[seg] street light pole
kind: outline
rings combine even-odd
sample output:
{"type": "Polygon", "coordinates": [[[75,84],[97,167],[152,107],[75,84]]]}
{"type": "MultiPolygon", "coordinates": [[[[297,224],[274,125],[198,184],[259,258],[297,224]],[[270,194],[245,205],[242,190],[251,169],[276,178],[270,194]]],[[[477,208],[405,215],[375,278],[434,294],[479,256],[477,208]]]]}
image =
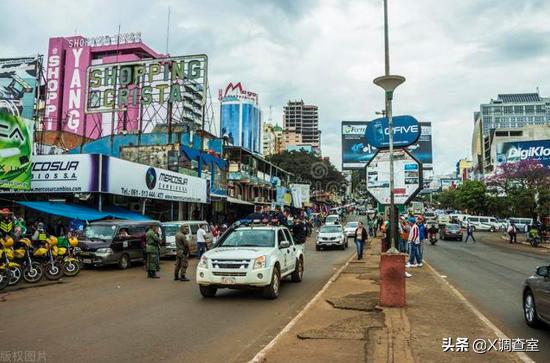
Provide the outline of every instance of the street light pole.
{"type": "Polygon", "coordinates": [[[392,106],[393,93],[396,87],[405,81],[405,77],[394,75],[390,75],[389,50],[388,12],[387,5],[387,0],[384,0],[384,28],[385,50],[385,75],[374,80],[373,82],[385,90],[385,114],[388,120],[389,146],[390,170],[390,225],[391,229],[390,236],[390,242],[391,248],[386,252],[391,253],[400,253],[397,249],[397,243],[396,234],[398,230],[397,225],[397,217],[395,213],[394,175],[394,147],[393,142],[394,136],[393,129],[392,106]]]}

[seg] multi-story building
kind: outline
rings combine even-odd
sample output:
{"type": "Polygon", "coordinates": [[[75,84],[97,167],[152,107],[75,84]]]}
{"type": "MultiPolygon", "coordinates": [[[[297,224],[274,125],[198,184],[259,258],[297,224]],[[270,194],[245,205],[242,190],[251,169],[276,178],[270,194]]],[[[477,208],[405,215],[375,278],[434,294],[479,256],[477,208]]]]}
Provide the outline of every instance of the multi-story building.
{"type": "Polygon", "coordinates": [[[219,89],[219,98],[221,105],[221,127],[222,137],[226,137],[231,145],[242,147],[260,155],[262,150],[261,139],[262,126],[261,117],[261,112],[258,103],[258,96],[256,93],[244,90],[240,82],[235,84],[229,83],[225,89],[219,89]]]}
{"type": "Polygon", "coordinates": [[[479,112],[474,112],[474,129],[472,139],[472,148],[473,170],[475,174],[479,176],[493,172],[495,167],[498,163],[497,150],[503,143],[510,142],[545,140],[550,139],[550,98],[543,98],[537,93],[526,93],[524,94],[499,94],[496,100],[492,100],[486,104],[481,104],[479,112]]]}
{"type": "Polygon", "coordinates": [[[284,120],[285,138],[286,145],[310,145],[314,148],[320,148],[321,131],[319,129],[318,107],[314,105],[308,105],[304,104],[303,99],[299,101],[289,101],[287,105],[284,108],[284,120]]]}
{"type": "Polygon", "coordinates": [[[283,129],[277,124],[265,123],[263,129],[263,134],[262,138],[263,142],[263,155],[267,156],[281,153],[284,149],[285,142],[283,129]]]}

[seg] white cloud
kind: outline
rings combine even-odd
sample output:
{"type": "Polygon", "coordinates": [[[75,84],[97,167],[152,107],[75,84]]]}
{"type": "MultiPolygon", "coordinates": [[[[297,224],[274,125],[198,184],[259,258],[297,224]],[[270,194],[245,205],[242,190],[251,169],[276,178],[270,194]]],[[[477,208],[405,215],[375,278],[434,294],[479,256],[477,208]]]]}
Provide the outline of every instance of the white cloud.
{"type": "MultiPolygon", "coordinates": [[[[324,152],[336,165],[340,166],[340,120],[372,119],[383,106],[383,93],[371,81],[383,73],[383,15],[382,0],[256,1],[252,0],[214,1],[169,0],[159,1],[35,1],[1,2],[0,51],[1,56],[17,56],[46,52],[48,37],[78,33],[89,36],[115,33],[120,23],[122,31],[142,31],[144,40],[154,49],[164,53],[167,9],[171,6],[170,54],[208,53],[209,57],[210,86],[214,97],[217,89],[232,81],[242,81],[245,87],[259,93],[266,121],[269,104],[273,106],[273,121],[281,121],[283,105],[290,99],[300,99],[319,106],[324,152]]],[[[549,43],[550,23],[546,20],[550,7],[549,1],[479,0],[444,1],[432,0],[390,0],[390,37],[392,73],[404,75],[408,80],[396,91],[394,105],[395,114],[412,114],[419,119],[432,122],[434,135],[434,166],[437,174],[452,171],[458,158],[470,155],[473,112],[498,93],[534,91],[539,85],[542,95],[550,95],[549,43]]]]}

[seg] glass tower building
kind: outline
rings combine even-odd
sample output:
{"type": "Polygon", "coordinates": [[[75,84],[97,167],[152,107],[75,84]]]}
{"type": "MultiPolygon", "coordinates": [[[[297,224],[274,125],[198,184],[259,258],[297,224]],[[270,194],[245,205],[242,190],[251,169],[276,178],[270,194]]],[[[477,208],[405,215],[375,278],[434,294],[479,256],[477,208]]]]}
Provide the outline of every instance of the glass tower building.
{"type": "Polygon", "coordinates": [[[221,99],[221,136],[227,136],[230,143],[235,146],[240,146],[249,150],[255,153],[261,154],[261,132],[262,128],[261,121],[261,111],[255,101],[228,96],[221,99]]]}

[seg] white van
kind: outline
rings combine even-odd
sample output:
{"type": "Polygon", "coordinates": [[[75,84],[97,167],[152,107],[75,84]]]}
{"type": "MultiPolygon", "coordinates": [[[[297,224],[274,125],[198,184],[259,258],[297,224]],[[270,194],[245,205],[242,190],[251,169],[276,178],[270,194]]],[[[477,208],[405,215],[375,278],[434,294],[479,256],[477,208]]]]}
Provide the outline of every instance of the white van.
{"type": "Polygon", "coordinates": [[[508,221],[508,226],[513,222],[515,225],[518,232],[524,232],[525,225],[532,225],[533,223],[533,219],[531,218],[510,218],[508,221]]]}
{"type": "MultiPolygon", "coordinates": [[[[171,221],[162,223],[164,229],[166,234],[166,243],[165,247],[166,251],[166,256],[176,256],[176,248],[175,237],[176,233],[181,229],[181,225],[187,225],[191,234],[189,242],[190,252],[192,254],[197,254],[196,233],[201,225],[206,226],[206,232],[209,232],[208,223],[205,221],[171,221]]],[[[211,246],[211,242],[207,242],[207,247],[210,248],[211,246]]]]}
{"type": "Polygon", "coordinates": [[[499,230],[500,224],[496,218],[487,216],[467,216],[462,223],[465,228],[470,223],[476,231],[489,231],[493,232],[499,230]]]}

